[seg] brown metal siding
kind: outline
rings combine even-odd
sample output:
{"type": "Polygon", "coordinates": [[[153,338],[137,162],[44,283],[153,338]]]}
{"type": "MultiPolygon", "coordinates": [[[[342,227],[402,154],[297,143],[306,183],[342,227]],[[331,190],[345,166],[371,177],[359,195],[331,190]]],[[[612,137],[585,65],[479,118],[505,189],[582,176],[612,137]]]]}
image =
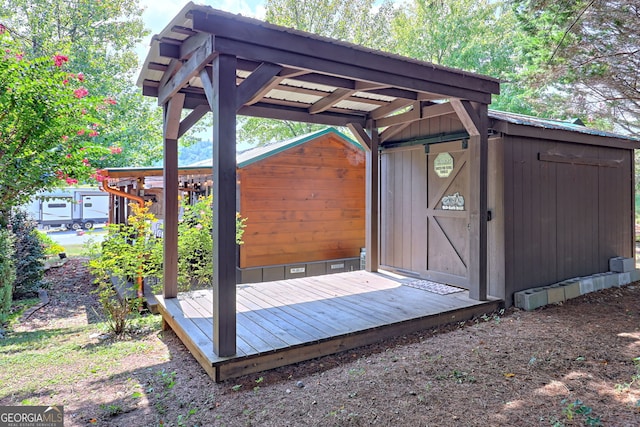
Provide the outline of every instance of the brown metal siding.
{"type": "Polygon", "coordinates": [[[608,271],[608,259],[614,255],[631,256],[631,201],[630,150],[562,143],[550,141],[505,136],[504,146],[505,156],[505,269],[507,298],[515,291],[549,284],[573,277],[608,271]],[[590,164],[580,164],[580,159],[587,159],[586,163],[597,163],[597,159],[621,160],[619,167],[609,167],[590,164]],[[540,161],[539,153],[557,156],[560,160],[540,161]],[[565,159],[579,159],[574,163],[565,159]]]}
{"type": "Polygon", "coordinates": [[[601,159],[622,160],[619,168],[599,168],[599,192],[600,196],[599,211],[599,227],[600,231],[599,240],[600,269],[608,269],[608,259],[615,256],[633,257],[635,250],[634,221],[634,180],[633,150],[620,150],[601,148],[599,154],[601,159]]]}
{"type": "Polygon", "coordinates": [[[505,143],[505,161],[511,163],[505,174],[505,236],[506,240],[505,261],[507,271],[511,273],[506,276],[507,286],[511,285],[520,288],[528,288],[524,283],[549,284],[556,276],[556,248],[555,244],[556,226],[555,214],[556,210],[556,180],[555,169],[538,161],[537,156],[541,146],[526,141],[507,139],[505,143]]]}

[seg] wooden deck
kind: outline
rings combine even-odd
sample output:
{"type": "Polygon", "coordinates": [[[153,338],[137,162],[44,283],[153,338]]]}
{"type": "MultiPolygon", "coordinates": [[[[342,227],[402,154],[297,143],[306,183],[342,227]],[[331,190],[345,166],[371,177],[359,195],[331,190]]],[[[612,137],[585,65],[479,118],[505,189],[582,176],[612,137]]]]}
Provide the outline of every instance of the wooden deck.
{"type": "Polygon", "coordinates": [[[166,326],[170,326],[213,379],[219,381],[295,363],[373,343],[383,339],[462,320],[493,311],[501,304],[500,300],[480,302],[468,299],[468,291],[442,295],[403,285],[409,280],[392,274],[357,271],[329,275],[237,286],[237,354],[233,357],[218,357],[213,353],[212,293],[207,290],[179,294],[178,298],[166,299],[158,296],[158,307],[166,326]]]}

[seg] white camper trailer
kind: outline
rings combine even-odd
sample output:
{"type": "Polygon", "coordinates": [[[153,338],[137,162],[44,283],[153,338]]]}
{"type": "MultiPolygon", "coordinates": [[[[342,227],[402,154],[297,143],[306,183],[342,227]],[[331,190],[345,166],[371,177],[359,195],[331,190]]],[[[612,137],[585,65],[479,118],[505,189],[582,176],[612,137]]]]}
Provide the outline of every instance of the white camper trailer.
{"type": "Polygon", "coordinates": [[[75,230],[84,229],[91,229],[96,224],[106,223],[108,219],[109,205],[109,195],[94,188],[68,188],[49,192],[38,193],[26,208],[32,220],[38,223],[45,230],[55,227],[62,227],[75,230]]]}

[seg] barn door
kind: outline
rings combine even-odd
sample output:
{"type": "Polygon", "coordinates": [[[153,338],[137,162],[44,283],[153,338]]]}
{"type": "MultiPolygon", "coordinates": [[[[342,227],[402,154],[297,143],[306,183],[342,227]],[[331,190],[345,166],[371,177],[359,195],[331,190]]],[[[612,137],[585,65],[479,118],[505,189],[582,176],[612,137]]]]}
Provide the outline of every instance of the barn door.
{"type": "Polygon", "coordinates": [[[468,287],[469,235],[469,212],[468,205],[469,177],[468,152],[459,141],[445,144],[432,145],[427,156],[427,207],[426,212],[427,234],[427,277],[433,280],[461,286],[468,287]]]}

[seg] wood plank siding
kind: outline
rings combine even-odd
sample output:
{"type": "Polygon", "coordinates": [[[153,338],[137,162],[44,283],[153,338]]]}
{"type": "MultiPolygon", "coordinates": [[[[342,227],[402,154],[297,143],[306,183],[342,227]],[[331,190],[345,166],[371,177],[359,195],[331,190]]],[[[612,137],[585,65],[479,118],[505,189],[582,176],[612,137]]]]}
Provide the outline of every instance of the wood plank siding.
{"type": "MultiPolygon", "coordinates": [[[[383,150],[381,156],[381,265],[406,274],[463,286],[469,286],[467,267],[469,263],[468,230],[468,219],[467,212],[441,210],[439,202],[443,196],[459,193],[467,198],[469,189],[468,172],[469,160],[461,141],[430,145],[427,155],[424,144],[383,150]],[[449,152],[454,159],[455,170],[450,179],[438,178],[433,169],[433,160],[441,152],[449,152]]],[[[413,140],[421,136],[449,134],[464,131],[464,127],[457,117],[445,116],[414,122],[388,142],[413,140]]]]}
{"type": "Polygon", "coordinates": [[[245,243],[240,248],[240,268],[256,267],[270,265],[302,263],[353,257],[358,257],[365,241],[365,170],[363,150],[332,133],[327,133],[317,138],[238,169],[238,184],[240,188],[240,214],[248,219],[243,239],[245,243]]]}

